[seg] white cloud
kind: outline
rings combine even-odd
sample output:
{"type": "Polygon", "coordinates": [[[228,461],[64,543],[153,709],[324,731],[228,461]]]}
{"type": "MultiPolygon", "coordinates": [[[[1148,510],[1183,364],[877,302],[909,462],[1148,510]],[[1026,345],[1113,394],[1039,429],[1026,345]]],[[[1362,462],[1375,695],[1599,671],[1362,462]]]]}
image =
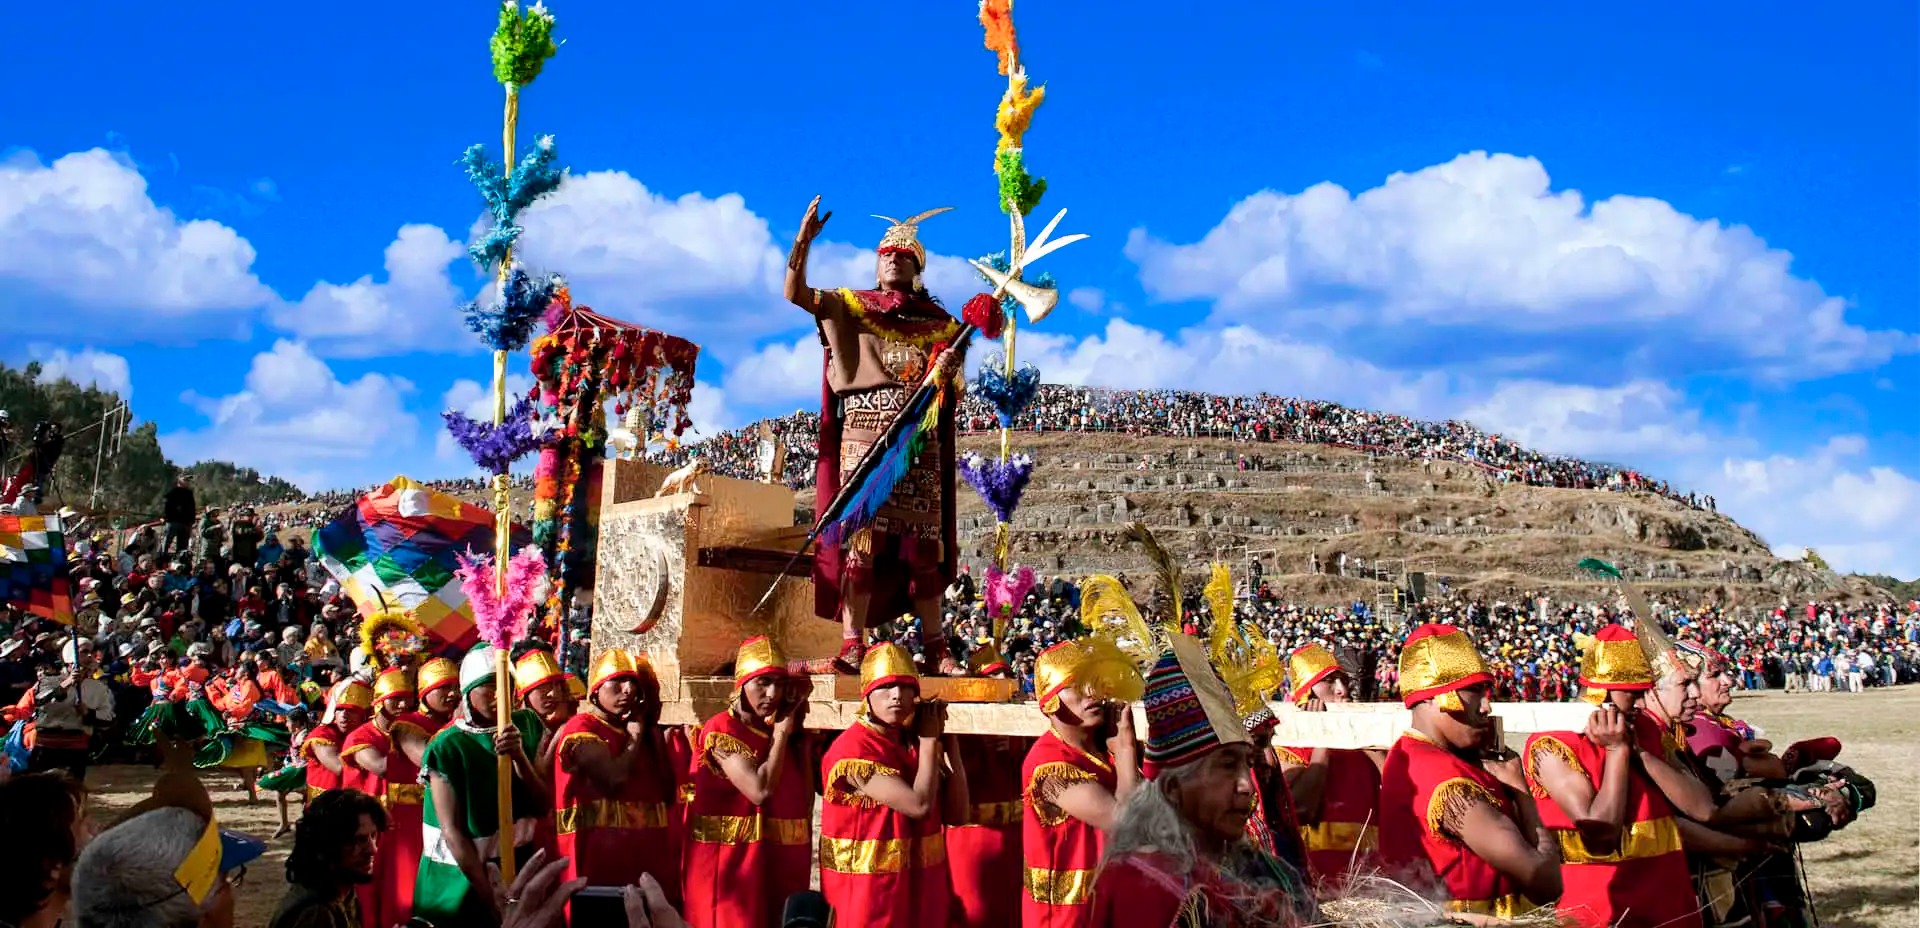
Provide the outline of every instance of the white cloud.
{"type": "Polygon", "coordinates": [[[124,356],[87,347],[77,352],[34,345],[29,347],[29,355],[41,365],[39,383],[50,383],[65,379],[82,386],[92,386],[106,392],[118,394],[124,401],[132,398],[132,389],[129,364],[124,356]]]}
{"type": "MultiPolygon", "coordinates": [[[[688,338],[721,359],[747,355],[761,338],[813,328],[805,312],[785,302],[781,294],[790,242],[775,239],[768,221],[750,209],[739,194],[662,196],[623,171],[599,171],[570,175],[557,191],[535,203],[522,216],[521,256],[531,269],[564,273],[576,302],[611,316],[688,338]]],[[[872,286],[875,260],[871,249],[823,239],[812,247],[808,281],[815,286],[872,286]]],[[[977,275],[959,258],[931,254],[925,277],[928,288],[954,306],[979,288],[977,275]]],[[[827,235],[857,231],[845,217],[829,225],[827,235]]],[[[876,241],[883,227],[871,230],[876,241]]]]}
{"type": "Polygon", "coordinates": [[[1100,288],[1092,287],[1077,287],[1070,290],[1066,295],[1069,303],[1077,308],[1090,312],[1098,312],[1105,304],[1105,294],[1100,288]]]}
{"type": "Polygon", "coordinates": [[[1621,455],[1665,455],[1696,451],[1706,446],[1708,437],[1700,431],[1698,412],[1684,406],[1684,396],[1665,383],[1640,379],[1612,387],[1595,387],[1527,380],[1504,381],[1488,395],[1466,406],[1458,416],[1485,430],[1503,435],[1531,449],[1556,454],[1613,459],[1621,455]]]}
{"type": "Polygon", "coordinates": [[[181,398],[208,420],[204,427],[161,435],[161,444],[170,458],[180,462],[214,459],[225,460],[284,477],[307,489],[361,485],[387,479],[404,465],[398,463],[416,444],[420,423],[404,408],[403,397],[415,388],[405,379],[371,372],[347,383],[302,343],[281,338],[270,350],[254,356],[241,391],[223,397],[207,397],[190,391],[181,398]]]}
{"type": "Polygon", "coordinates": [[[809,333],[791,342],[782,341],[767,345],[742,359],[728,365],[724,386],[730,398],[736,402],[761,409],[781,407],[788,403],[811,408],[817,404],[823,367],[824,350],[815,334],[809,333]]]}
{"type": "Polygon", "coordinates": [[[1530,343],[1560,332],[1551,354],[1616,366],[1623,352],[1641,367],[1678,364],[1695,370],[1743,367],[1781,378],[1800,378],[1872,365],[1920,347],[1920,339],[1906,333],[1869,331],[1845,320],[1846,302],[1790,270],[1791,255],[1770,247],[1748,228],[1686,216],[1659,199],[1619,195],[1588,204],[1576,190],[1552,191],[1546,170],[1536,159],[1475,152],[1411,173],[1395,173],[1381,185],[1356,195],[1327,182],[1293,195],[1264,190],[1240,202],[1197,243],[1172,245],[1136,228],[1125,246],[1150,294],[1162,300],[1212,300],[1219,316],[1297,332],[1315,330],[1352,340],[1356,350],[1377,339],[1425,338],[1428,347],[1481,360],[1509,349],[1538,350],[1530,343]],[[1462,338],[1459,326],[1506,334],[1517,346],[1496,340],[1462,338]]]}
{"type": "Polygon", "coordinates": [[[134,165],[102,149],[67,154],[46,165],[29,151],[0,162],[0,331],[71,334],[80,323],[111,323],[110,333],[125,338],[175,338],[210,327],[239,331],[243,313],[269,302],[273,293],[253,274],[254,248],[232,228],[210,220],[182,220],[149,198],[146,181],[134,165]]]}
{"type": "MultiPolygon", "coordinates": [[[[1243,324],[1217,328],[1188,328],[1173,336],[1123,319],[1111,319],[1103,331],[1080,339],[1040,332],[1019,335],[1015,362],[1038,365],[1046,382],[1133,389],[1183,389],[1232,394],[1268,393],[1311,397],[1417,415],[1439,415],[1450,383],[1444,374],[1393,371],[1340,355],[1331,349],[1264,333],[1243,324]]],[[[974,368],[986,352],[976,348],[974,368]]]]}
{"type": "Polygon", "coordinates": [[[720,385],[704,381],[696,381],[688,409],[691,425],[683,440],[691,442],[746,424],[729,404],[728,390],[720,385]]]}
{"type": "Polygon", "coordinates": [[[1836,568],[1848,571],[1889,574],[1905,579],[1920,577],[1920,479],[1893,467],[1867,463],[1870,443],[1860,435],[1841,435],[1802,455],[1775,455],[1764,458],[1723,458],[1716,472],[1701,474],[1702,485],[1716,496],[1720,509],[1733,513],[1770,542],[1778,554],[1789,557],[1810,546],[1836,568]]]}
{"type": "Polygon", "coordinates": [[[325,354],[345,356],[381,356],[415,351],[464,351],[477,349],[479,341],[464,328],[458,308],[465,298],[449,277],[449,264],[465,258],[465,249],[438,227],[425,224],[403,225],[384,252],[385,282],[376,282],[370,274],[346,285],[318,282],[297,303],[277,303],[269,314],[274,325],[302,339],[325,354]]]}

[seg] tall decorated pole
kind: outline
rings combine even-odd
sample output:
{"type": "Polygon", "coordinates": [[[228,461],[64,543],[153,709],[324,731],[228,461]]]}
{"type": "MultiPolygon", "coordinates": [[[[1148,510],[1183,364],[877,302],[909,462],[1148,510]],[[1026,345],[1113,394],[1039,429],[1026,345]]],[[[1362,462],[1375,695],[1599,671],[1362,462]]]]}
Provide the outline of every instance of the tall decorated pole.
{"type": "Polygon", "coordinates": [[[1005,348],[1001,360],[988,358],[971,389],[995,409],[1000,435],[997,460],[970,453],[959,465],[960,473],[975,487],[995,516],[994,562],[987,572],[988,605],[996,642],[1002,637],[1007,619],[1034,582],[1030,568],[1009,571],[1012,514],[1032,474],[1033,458],[1012,452],[1013,421],[1033,399],[1039,385],[1039,370],[1030,364],[1016,369],[1016,340],[1021,309],[1030,325],[1040,322],[1057,304],[1057,287],[1051,276],[1043,272],[1028,280],[1024,272],[1043,255],[1087,236],[1071,235],[1048,241],[1066,211],[1056,214],[1037,237],[1029,242],[1024,225],[1046,191],[1046,181],[1027,173],[1024,138],[1033,114],[1045,97],[1045,87],[1030,87],[1012,20],[1012,0],[981,0],[978,17],[986,32],[985,46],[996,54],[999,74],[1006,76],[1006,86],[996,110],[997,140],[994,157],[998,204],[1011,220],[1009,250],[971,262],[994,287],[998,303],[976,323],[971,302],[967,318],[991,338],[1004,333],[1005,348]]]}
{"type": "MultiPolygon", "coordinates": [[[[533,281],[513,260],[514,245],[522,231],[516,220],[522,210],[560,184],[551,137],[541,137],[533,150],[517,166],[514,161],[520,95],[558,49],[553,39],[554,16],[538,2],[522,11],[514,0],[505,0],[490,45],[494,76],[504,86],[503,159],[497,166],[486,157],[482,144],[469,147],[462,160],[469,176],[486,200],[492,226],[468,250],[480,267],[493,269],[497,290],[493,305],[469,304],[465,321],[493,351],[491,426],[449,412],[448,427],[479,465],[491,472],[495,534],[492,556],[463,561],[461,577],[482,636],[495,650],[496,725],[512,725],[511,647],[538,599],[534,585],[544,580],[545,570],[537,549],[526,549],[518,559],[511,554],[511,498],[508,471],[513,461],[536,446],[530,406],[525,401],[508,410],[505,370],[509,353],[525,347],[559,283],[556,277],[533,281]]],[[[498,758],[498,817],[501,877],[510,884],[514,871],[510,758],[498,758]]]]}

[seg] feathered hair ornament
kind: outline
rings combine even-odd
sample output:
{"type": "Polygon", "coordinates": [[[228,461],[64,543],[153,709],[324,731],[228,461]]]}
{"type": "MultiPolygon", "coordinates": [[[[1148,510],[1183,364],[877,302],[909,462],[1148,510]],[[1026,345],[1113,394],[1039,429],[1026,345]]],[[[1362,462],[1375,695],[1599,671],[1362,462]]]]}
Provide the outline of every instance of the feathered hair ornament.
{"type": "Polygon", "coordinates": [[[1080,608],[1081,624],[1095,637],[1104,638],[1128,656],[1142,673],[1157,661],[1162,645],[1162,634],[1143,617],[1129,594],[1117,578],[1109,575],[1095,575],[1085,579],[1080,586],[1081,602],[1080,608]]]}
{"type": "Polygon", "coordinates": [[[1129,539],[1139,544],[1150,562],[1159,582],[1170,601],[1171,626],[1178,628],[1184,620],[1182,601],[1182,570],[1175,558],[1157,539],[1143,522],[1129,522],[1125,528],[1129,539]]]}
{"type": "Polygon", "coordinates": [[[523,548],[508,561],[504,594],[496,591],[492,555],[458,555],[459,568],[455,572],[472,607],[476,626],[482,639],[497,649],[508,650],[514,640],[523,636],[534,607],[546,598],[548,582],[545,562],[538,547],[530,545],[523,548]]]}
{"type": "Polygon", "coordinates": [[[409,612],[389,607],[382,597],[382,610],[365,618],[361,624],[359,634],[360,645],[370,659],[383,668],[395,665],[400,654],[419,654],[427,639],[427,633],[409,612]]]}

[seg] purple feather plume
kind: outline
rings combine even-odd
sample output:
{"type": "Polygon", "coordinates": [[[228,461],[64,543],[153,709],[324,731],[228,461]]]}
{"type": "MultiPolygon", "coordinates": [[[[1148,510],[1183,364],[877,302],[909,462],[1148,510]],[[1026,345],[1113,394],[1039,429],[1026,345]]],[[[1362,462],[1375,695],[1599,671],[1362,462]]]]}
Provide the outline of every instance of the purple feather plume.
{"type": "Polygon", "coordinates": [[[968,453],[957,463],[960,473],[975,489],[993,512],[998,522],[1010,522],[1012,512],[1017,506],[1032,473],[1034,462],[1031,457],[1023,454],[1013,456],[1005,463],[984,457],[977,453],[968,453]]]}
{"type": "Polygon", "coordinates": [[[497,426],[491,423],[472,419],[456,410],[443,413],[449,433],[470,455],[478,467],[494,475],[507,473],[514,461],[540,446],[532,430],[534,415],[532,404],[523,396],[514,405],[503,423],[497,426]]]}

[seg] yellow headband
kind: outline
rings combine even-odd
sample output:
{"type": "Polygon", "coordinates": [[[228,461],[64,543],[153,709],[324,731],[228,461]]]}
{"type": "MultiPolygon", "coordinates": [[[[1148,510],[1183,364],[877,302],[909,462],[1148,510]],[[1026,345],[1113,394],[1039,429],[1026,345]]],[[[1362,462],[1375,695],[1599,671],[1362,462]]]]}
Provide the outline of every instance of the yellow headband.
{"type": "Polygon", "coordinates": [[[174,871],[174,879],[196,904],[203,904],[209,896],[219,875],[222,847],[220,832],[215,820],[209,817],[205,829],[193,848],[174,871]]]}

